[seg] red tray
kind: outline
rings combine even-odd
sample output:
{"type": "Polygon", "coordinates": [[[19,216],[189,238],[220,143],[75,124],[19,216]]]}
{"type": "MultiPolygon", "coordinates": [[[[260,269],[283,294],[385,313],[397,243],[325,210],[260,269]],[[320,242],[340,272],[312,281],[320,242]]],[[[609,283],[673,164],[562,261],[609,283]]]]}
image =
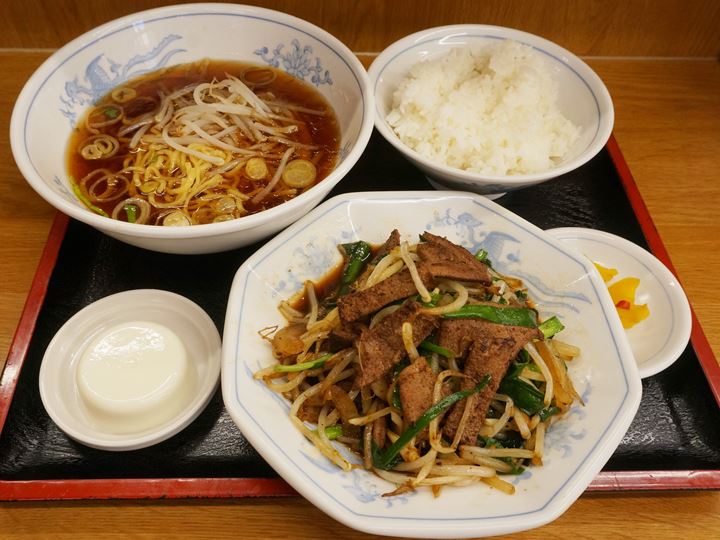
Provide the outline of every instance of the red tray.
{"type": "MultiPolygon", "coordinates": [[[[295,491],[280,478],[136,478],[132,479],[64,479],[0,480],[0,500],[96,499],[215,498],[297,495],[295,491]]],[[[48,287],[69,222],[68,216],[57,214],[42,255],[0,379],[0,435],[3,429],[48,287]]],[[[695,489],[720,489],[720,469],[703,470],[637,470],[601,472],[588,487],[589,491],[695,489]]],[[[611,137],[607,146],[607,150],[650,249],[671,271],[675,272],[669,257],[615,139],[611,137]]],[[[716,403],[720,406],[720,368],[693,311],[691,343],[716,403]]]]}

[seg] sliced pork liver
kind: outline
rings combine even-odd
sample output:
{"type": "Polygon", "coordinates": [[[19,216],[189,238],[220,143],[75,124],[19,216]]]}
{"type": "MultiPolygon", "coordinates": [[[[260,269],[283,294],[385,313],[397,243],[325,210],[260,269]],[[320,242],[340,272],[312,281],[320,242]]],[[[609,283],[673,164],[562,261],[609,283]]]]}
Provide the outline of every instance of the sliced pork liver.
{"type": "MultiPolygon", "coordinates": [[[[340,318],[344,325],[362,318],[375,312],[389,304],[416,294],[417,290],[409,271],[405,269],[366,289],[343,296],[338,299],[338,306],[340,318]]],[[[428,289],[434,287],[434,281],[428,269],[422,264],[418,264],[417,268],[421,279],[428,289]]]]}
{"type": "Polygon", "coordinates": [[[402,339],[401,329],[404,322],[410,322],[413,326],[413,341],[416,346],[430,334],[438,325],[437,317],[420,313],[420,303],[410,301],[384,319],[372,328],[363,332],[357,343],[361,369],[356,379],[356,385],[360,387],[366,386],[384,375],[400,360],[407,355],[406,354],[402,339]]]}
{"type": "Polygon", "coordinates": [[[443,319],[440,324],[438,335],[437,334],[438,345],[447,349],[453,353],[457,359],[465,356],[472,342],[475,338],[475,334],[479,331],[478,319],[443,319]]]}
{"type": "Polygon", "coordinates": [[[491,284],[491,277],[487,265],[479,261],[468,251],[464,248],[451,242],[445,238],[426,232],[422,234],[425,241],[417,245],[417,253],[420,258],[428,267],[431,274],[436,278],[446,278],[463,281],[470,281],[491,284]]]}
{"type": "Polygon", "coordinates": [[[398,384],[403,413],[404,418],[406,422],[413,423],[429,408],[433,405],[433,391],[436,377],[428,363],[424,357],[420,357],[407,367],[401,371],[398,380],[398,384]]]}
{"type": "MultiPolygon", "coordinates": [[[[462,380],[461,389],[470,389],[485,375],[491,375],[490,384],[473,397],[472,408],[461,439],[462,444],[476,444],[477,437],[488,411],[490,402],[497,390],[511,362],[517,355],[522,347],[534,338],[541,338],[542,334],[534,328],[500,325],[480,319],[472,319],[473,325],[465,325],[463,329],[472,336],[463,372],[471,378],[462,380]]],[[[444,427],[444,433],[449,438],[454,437],[465,407],[466,401],[462,400],[452,408],[444,427]]]]}
{"type": "Polygon", "coordinates": [[[377,262],[395,248],[400,246],[400,235],[398,230],[394,229],[388,238],[378,251],[375,257],[373,262],[377,262]]]}

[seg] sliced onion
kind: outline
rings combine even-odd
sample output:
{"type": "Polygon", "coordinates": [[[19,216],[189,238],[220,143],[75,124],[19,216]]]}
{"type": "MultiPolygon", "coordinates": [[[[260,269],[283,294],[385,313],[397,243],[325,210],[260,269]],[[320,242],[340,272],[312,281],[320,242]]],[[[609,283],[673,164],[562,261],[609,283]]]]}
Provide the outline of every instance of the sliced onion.
{"type": "Polygon", "coordinates": [[[254,157],[249,159],[245,166],[245,172],[248,177],[254,180],[259,180],[265,178],[268,174],[269,171],[265,159],[261,157],[254,157]]]}
{"type": "Polygon", "coordinates": [[[111,96],[114,101],[118,103],[125,103],[133,99],[138,95],[135,89],[127,87],[118,87],[111,92],[111,96]]]}
{"type": "Polygon", "coordinates": [[[235,200],[231,197],[226,197],[221,198],[213,203],[213,207],[218,213],[223,214],[234,212],[237,208],[235,200]]]}
{"type": "Polygon", "coordinates": [[[149,220],[151,209],[150,204],[146,201],[142,199],[133,197],[124,200],[117,204],[113,210],[111,217],[114,219],[119,219],[120,212],[123,211],[126,205],[135,205],[140,211],[140,212],[136,219],[135,223],[140,224],[145,224],[149,220]]]}
{"type": "Polygon", "coordinates": [[[261,67],[250,67],[241,74],[241,79],[247,86],[265,86],[273,82],[277,77],[277,73],[273,70],[261,67]]]}
{"type": "Polygon", "coordinates": [[[176,210],[166,215],[162,222],[163,226],[186,226],[191,225],[191,221],[189,217],[183,212],[179,210],[176,210]]]}
{"type": "Polygon", "coordinates": [[[235,218],[236,217],[231,214],[221,214],[213,219],[213,223],[223,222],[228,221],[234,220],[235,218]]]}
{"type": "Polygon", "coordinates": [[[85,118],[85,125],[88,130],[94,133],[99,133],[99,128],[110,126],[120,122],[124,116],[124,111],[122,106],[114,104],[110,105],[103,105],[95,108],[90,111],[85,118]],[[113,114],[110,114],[111,109],[115,111],[113,114]]]}
{"type": "Polygon", "coordinates": [[[125,126],[118,131],[118,136],[123,137],[131,133],[144,125],[150,124],[154,121],[153,116],[150,112],[149,114],[139,118],[131,124],[125,126]]]}
{"type": "Polygon", "coordinates": [[[122,175],[110,174],[101,177],[91,184],[87,189],[88,194],[90,199],[95,202],[109,202],[118,199],[127,193],[129,185],[129,180],[122,175]],[[98,194],[97,191],[105,183],[104,191],[98,194]]]}
{"type": "Polygon", "coordinates": [[[283,180],[288,186],[296,188],[303,188],[313,184],[317,175],[317,170],[314,164],[307,160],[301,159],[297,159],[288,163],[283,172],[282,175],[283,180]]]}
{"type": "Polygon", "coordinates": [[[104,134],[91,136],[80,144],[80,153],[83,158],[87,160],[92,160],[105,159],[114,156],[117,152],[120,146],[118,140],[111,136],[104,134]]]}

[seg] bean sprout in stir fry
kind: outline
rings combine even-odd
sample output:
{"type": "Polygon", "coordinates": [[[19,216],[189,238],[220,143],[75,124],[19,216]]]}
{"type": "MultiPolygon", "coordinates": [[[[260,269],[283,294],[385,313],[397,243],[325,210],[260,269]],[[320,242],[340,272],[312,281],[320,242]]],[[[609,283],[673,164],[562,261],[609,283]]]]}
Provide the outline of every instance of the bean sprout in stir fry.
{"type": "Polygon", "coordinates": [[[386,497],[429,486],[437,496],[443,486],[482,482],[510,495],[515,487],[503,477],[522,473],[527,466],[542,466],[546,431],[579,400],[565,364],[580,355],[580,349],[555,337],[564,327],[556,316],[539,322],[537,309],[520,280],[496,272],[483,249],[475,255],[442,237],[425,232],[417,244],[402,243],[396,230],[376,253],[363,241],[341,246],[345,261],[341,278],[329,286],[308,281],[294,302],[283,302],[279,308],[288,325],[263,330],[260,335],[270,342],[277,362],[254,375],[292,402],[290,416],[295,426],[326,457],[344,471],[362,467],[398,486],[386,497]],[[356,460],[347,459],[335,445],[338,441],[358,455],[356,460]]]}

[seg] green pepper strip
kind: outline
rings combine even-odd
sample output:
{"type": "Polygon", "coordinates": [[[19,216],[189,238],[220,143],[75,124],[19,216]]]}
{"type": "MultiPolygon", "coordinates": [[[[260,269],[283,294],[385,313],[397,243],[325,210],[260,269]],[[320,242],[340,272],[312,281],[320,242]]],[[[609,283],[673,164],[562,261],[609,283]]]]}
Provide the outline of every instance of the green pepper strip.
{"type": "Polygon", "coordinates": [[[324,365],[326,361],[334,355],[332,353],[328,353],[313,360],[297,364],[285,365],[280,365],[275,366],[275,370],[281,372],[296,372],[318,368],[324,365]]]}
{"type": "Polygon", "coordinates": [[[389,447],[383,451],[375,451],[373,457],[374,466],[380,469],[389,470],[395,465],[396,459],[400,452],[410,441],[414,437],[421,431],[428,426],[431,421],[438,416],[446,409],[457,402],[470,396],[480,391],[489,384],[491,377],[487,374],[478,384],[471,389],[456,392],[444,398],[431,407],[389,447]]]}
{"type": "MultiPolygon", "coordinates": [[[[334,440],[343,435],[343,429],[342,425],[333,425],[331,426],[327,426],[324,431],[326,436],[329,440],[334,440]]],[[[317,432],[317,430],[314,431],[317,432]]]]}
{"type": "Polygon", "coordinates": [[[488,267],[492,267],[492,263],[491,262],[488,258],[488,253],[485,249],[481,249],[474,255],[475,259],[486,264],[488,267]]]}
{"type": "Polygon", "coordinates": [[[450,319],[471,318],[482,318],[498,324],[510,325],[534,328],[537,326],[535,311],[529,309],[513,307],[498,307],[481,304],[472,304],[464,306],[457,311],[444,314],[442,317],[450,319]]]}
{"type": "Polygon", "coordinates": [[[128,223],[135,223],[137,219],[137,208],[135,205],[129,204],[122,206],[126,213],[128,223]]]}
{"type": "MultiPolygon", "coordinates": [[[[395,383],[401,371],[410,364],[408,358],[404,358],[404,359],[397,363],[393,368],[391,376],[391,380],[395,383]]],[[[401,411],[403,410],[400,395],[400,391],[399,384],[396,383],[393,390],[392,401],[392,405],[396,408],[401,411]]]]}
{"type": "Polygon", "coordinates": [[[559,413],[560,411],[559,407],[554,406],[550,406],[542,410],[539,414],[541,421],[545,421],[546,420],[550,417],[559,413]]]}
{"type": "Polygon", "coordinates": [[[371,254],[371,248],[369,244],[363,241],[359,241],[354,243],[341,244],[348,258],[347,264],[341,278],[341,285],[337,296],[342,296],[348,293],[351,285],[360,275],[365,265],[371,254]]]}
{"type": "MultiPolygon", "coordinates": [[[[419,302],[425,307],[436,307],[437,303],[442,297],[442,293],[438,292],[431,292],[430,294],[431,298],[430,302],[423,302],[421,296],[418,294],[412,297],[413,301],[419,302]]],[[[398,302],[398,304],[403,304],[405,300],[398,302]]]]}
{"type": "Polygon", "coordinates": [[[552,337],[556,334],[564,329],[564,326],[556,316],[554,316],[542,323],[537,327],[543,334],[546,340],[552,337]]]}
{"type": "Polygon", "coordinates": [[[82,191],[75,181],[73,177],[69,177],[70,184],[73,192],[80,201],[89,209],[95,213],[105,217],[110,217],[105,211],[98,207],[93,204],[82,191]]]}
{"type": "Polygon", "coordinates": [[[529,415],[534,415],[543,409],[544,405],[544,394],[535,387],[513,377],[505,377],[501,383],[498,390],[499,393],[507,395],[513,399],[514,404],[529,415]]]}
{"type": "Polygon", "coordinates": [[[448,349],[440,346],[427,340],[420,343],[418,347],[428,351],[433,352],[450,359],[454,358],[456,356],[448,349]]]}

